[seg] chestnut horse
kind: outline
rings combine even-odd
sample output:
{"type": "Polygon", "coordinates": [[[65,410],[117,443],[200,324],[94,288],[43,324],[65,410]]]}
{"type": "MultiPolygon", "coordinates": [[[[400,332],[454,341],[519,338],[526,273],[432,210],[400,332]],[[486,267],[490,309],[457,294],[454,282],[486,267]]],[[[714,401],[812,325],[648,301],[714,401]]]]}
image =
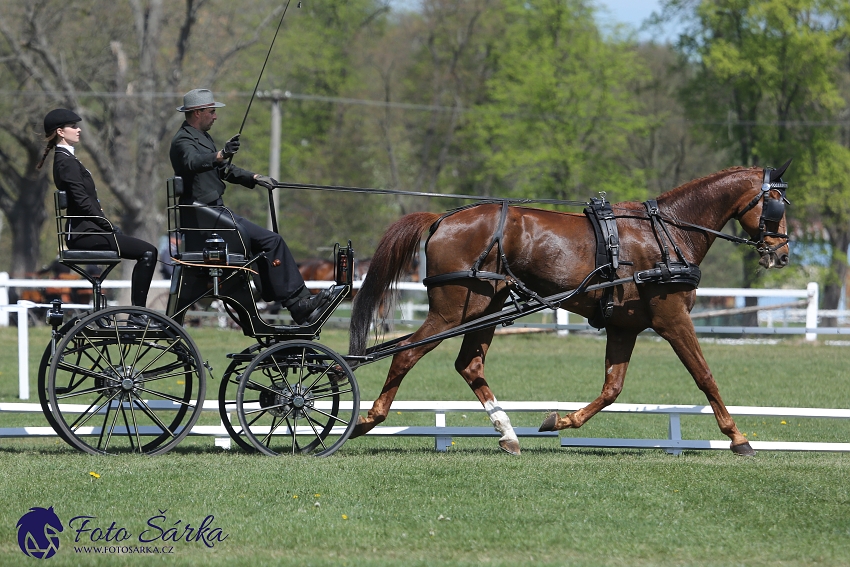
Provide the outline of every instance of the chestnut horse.
{"type": "MultiPolygon", "coordinates": [[[[721,431],[731,439],[731,448],[737,455],[755,454],[727,411],[701,350],[689,312],[695,303],[695,281],[690,282],[626,279],[660,265],[664,249],[677,252],[684,265],[699,265],[718,236],[756,246],[764,268],[782,267],[788,264],[784,184],[780,178],[789,163],[778,169],[733,167],[687,183],[658,197],[654,222],[647,205],[630,201],[613,205],[619,237],[619,266],[614,265],[619,283],[613,287],[613,308],[604,320],[607,337],[604,383],[600,396],[580,410],[561,417],[553,411],[543,422],[541,432],[579,427],[618,397],[638,334],[649,328],[668,341],[709,401],[721,431]],[[730,219],[736,219],[753,240],[736,239],[720,232],[730,219]]],[[[596,268],[597,236],[587,216],[514,206],[492,203],[468,207],[444,215],[422,212],[407,215],[390,226],[379,245],[366,278],[354,304],[350,329],[350,355],[365,354],[369,326],[381,297],[420,244],[422,234],[431,227],[426,253],[429,312],[422,326],[398,346],[416,342],[501,310],[513,288],[547,297],[578,288],[596,268]],[[472,266],[481,271],[470,276],[472,266]]],[[[510,422],[484,378],[485,360],[495,329],[491,327],[466,333],[454,365],[484,406],[496,430],[502,434],[498,445],[509,454],[520,454],[519,442],[510,422]]],[[[395,353],[382,391],[365,418],[361,416],[352,437],[360,436],[385,420],[403,378],[419,359],[439,344],[436,340],[395,353]]],[[[565,298],[559,307],[589,318],[597,317],[604,291],[597,289],[565,298]]],[[[585,285],[609,281],[597,272],[585,285]]]]}

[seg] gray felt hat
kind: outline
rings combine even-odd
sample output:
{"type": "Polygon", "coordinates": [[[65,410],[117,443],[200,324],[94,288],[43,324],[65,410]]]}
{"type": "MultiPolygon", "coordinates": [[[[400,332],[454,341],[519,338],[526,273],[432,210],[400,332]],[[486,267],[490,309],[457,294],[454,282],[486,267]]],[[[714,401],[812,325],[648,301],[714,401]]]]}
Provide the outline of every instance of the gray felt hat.
{"type": "Polygon", "coordinates": [[[224,107],[225,104],[215,101],[212,92],[208,89],[193,89],[185,94],[183,98],[183,106],[177,108],[177,112],[186,112],[206,108],[215,108],[224,107]]]}

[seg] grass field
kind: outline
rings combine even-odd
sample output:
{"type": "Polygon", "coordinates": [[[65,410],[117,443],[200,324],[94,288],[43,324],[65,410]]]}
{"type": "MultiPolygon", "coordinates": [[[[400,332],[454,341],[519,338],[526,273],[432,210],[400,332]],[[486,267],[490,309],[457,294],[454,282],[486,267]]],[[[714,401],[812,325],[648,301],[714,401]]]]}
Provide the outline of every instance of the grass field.
{"type": "MultiPolygon", "coordinates": [[[[755,458],[737,458],[730,451],[687,452],[676,458],[660,451],[562,450],[553,439],[523,439],[520,458],[500,453],[495,439],[458,439],[449,453],[435,453],[432,439],[367,438],[352,440],[330,459],[271,458],[214,448],[211,439],[191,438],[163,457],[94,457],[80,454],[55,439],[0,440],[0,565],[25,564],[16,541],[16,522],[31,507],[53,507],[66,529],[51,565],[666,565],[848,565],[850,559],[850,455],[760,452],[755,458]],[[91,545],[91,532],[76,533],[70,520],[76,516],[94,516],[86,526],[129,536],[124,542],[96,542],[121,549],[173,547],[170,554],[75,553],[74,546],[91,545]],[[207,526],[228,537],[211,548],[186,536],[187,523],[195,530],[211,514],[207,526]]],[[[788,339],[774,345],[732,345],[704,342],[703,349],[729,405],[848,407],[850,348],[788,339]]],[[[499,335],[488,358],[488,379],[500,400],[588,401],[600,393],[605,341],[593,336],[499,335]]],[[[705,404],[705,400],[667,344],[648,337],[639,340],[620,403],[705,404]]],[[[454,338],[423,359],[402,385],[398,399],[474,399],[452,365],[459,342],[454,338]]],[[[738,426],[754,440],[850,441],[850,423],[834,420],[738,418],[738,426]]],[[[665,417],[598,415],[583,428],[564,435],[665,437],[667,424],[665,417]]],[[[219,378],[227,363],[223,353],[241,350],[252,342],[238,333],[205,329],[190,331],[219,378]]],[[[0,401],[17,401],[16,329],[0,329],[0,401]]],[[[389,362],[382,361],[356,371],[363,399],[372,401],[379,391],[389,362]]],[[[723,439],[712,417],[685,417],[681,421],[685,438],[723,439]]],[[[433,415],[392,413],[385,425],[433,424],[433,415]]],[[[49,334],[41,328],[31,330],[32,378],[49,334]]],[[[47,424],[41,415],[0,415],[1,426],[47,424]]],[[[484,414],[448,414],[448,425],[487,425],[484,414]]],[[[345,353],[346,332],[328,330],[322,343],[345,353]]],[[[539,425],[543,415],[512,414],[514,425],[539,425]]],[[[216,396],[218,380],[209,380],[208,398],[216,396]]]]}

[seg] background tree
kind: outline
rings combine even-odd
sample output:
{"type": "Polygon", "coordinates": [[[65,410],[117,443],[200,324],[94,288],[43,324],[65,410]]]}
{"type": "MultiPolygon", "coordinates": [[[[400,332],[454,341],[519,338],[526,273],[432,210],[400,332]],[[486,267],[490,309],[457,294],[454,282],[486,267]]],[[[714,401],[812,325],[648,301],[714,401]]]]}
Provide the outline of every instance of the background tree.
{"type": "MultiPolygon", "coordinates": [[[[113,193],[118,210],[106,213],[117,218],[124,232],[156,243],[162,231],[163,207],[150,205],[163,202],[161,189],[165,161],[162,143],[180,121],[175,109],[184,84],[212,85],[228,60],[256,41],[266,21],[257,16],[257,9],[242,3],[239,9],[221,1],[212,15],[212,0],[186,0],[182,3],[159,0],[97,1],[42,1],[1,4],[0,31],[6,73],[18,78],[18,89],[31,92],[38,103],[27,105],[28,114],[18,118],[31,129],[49,109],[59,106],[73,109],[84,119],[80,149],[86,153],[84,160],[95,168],[102,194],[113,193]],[[194,47],[191,42],[196,34],[202,36],[194,47]]],[[[21,176],[17,188],[7,188],[4,212],[14,199],[19,213],[34,224],[29,230],[16,230],[12,237],[26,239],[30,233],[39,232],[44,218],[44,201],[29,197],[28,176],[21,176]]],[[[21,248],[30,250],[33,258],[40,256],[34,246],[24,244],[21,248]]]]}
{"type": "MultiPolygon", "coordinates": [[[[742,165],[778,166],[790,157],[796,158],[788,177],[793,179],[789,198],[807,206],[789,209],[789,216],[796,217],[805,211],[820,217],[833,252],[833,267],[838,275],[846,272],[847,199],[836,194],[848,191],[845,181],[829,180],[823,173],[835,174],[846,169],[844,153],[836,146],[836,128],[831,124],[845,104],[837,88],[839,62],[846,51],[848,8],[847,3],[830,0],[719,0],[712,2],[693,2],[686,0],[667,0],[663,5],[665,18],[681,18],[689,24],[677,46],[681,54],[696,65],[696,74],[681,94],[690,114],[704,134],[742,165]],[[827,207],[841,209],[839,213],[827,211],[827,207]],[[826,206],[825,191],[831,193],[826,206]]],[[[744,286],[755,284],[758,271],[755,253],[746,257],[744,265],[744,286]]],[[[840,288],[826,281],[824,297],[826,306],[836,308],[840,288]]]]}

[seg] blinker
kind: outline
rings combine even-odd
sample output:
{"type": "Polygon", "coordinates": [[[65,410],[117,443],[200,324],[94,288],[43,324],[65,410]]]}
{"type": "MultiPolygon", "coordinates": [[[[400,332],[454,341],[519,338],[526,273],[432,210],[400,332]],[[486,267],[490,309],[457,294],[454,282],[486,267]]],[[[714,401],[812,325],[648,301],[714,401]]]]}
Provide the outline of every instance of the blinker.
{"type": "Polygon", "coordinates": [[[765,197],[761,216],[765,220],[771,222],[780,222],[785,212],[785,202],[781,199],[776,199],[768,197],[765,197]]]}

